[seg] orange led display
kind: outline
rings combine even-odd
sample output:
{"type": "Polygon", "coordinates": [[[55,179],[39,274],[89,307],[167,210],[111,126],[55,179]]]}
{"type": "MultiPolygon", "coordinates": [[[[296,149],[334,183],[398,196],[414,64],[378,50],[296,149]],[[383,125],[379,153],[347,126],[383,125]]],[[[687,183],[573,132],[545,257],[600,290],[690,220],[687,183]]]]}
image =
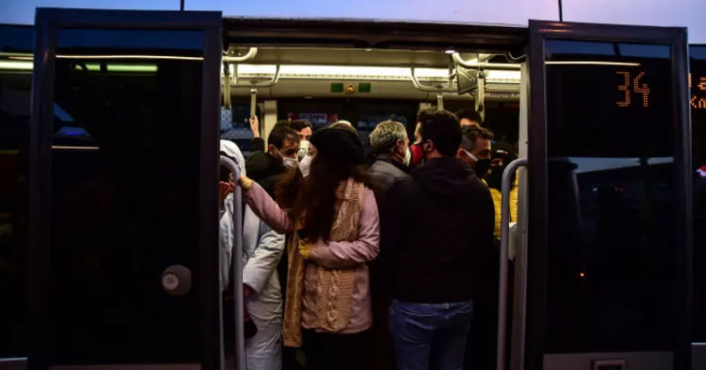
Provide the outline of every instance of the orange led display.
{"type": "Polygon", "coordinates": [[[645,72],[640,72],[638,76],[634,79],[634,89],[635,93],[638,93],[643,95],[643,107],[647,108],[648,106],[649,108],[649,95],[650,91],[649,86],[645,83],[641,85],[640,84],[640,80],[645,74],[645,72]]]}
{"type": "Polygon", "coordinates": [[[620,91],[624,91],[625,96],[623,101],[617,101],[617,105],[621,107],[626,107],[630,106],[631,102],[631,96],[629,87],[630,83],[630,72],[616,72],[616,74],[623,75],[624,79],[624,84],[619,86],[618,88],[620,91]]]}
{"type": "Polygon", "coordinates": [[[642,105],[645,109],[649,107],[649,99],[650,89],[647,83],[640,84],[641,80],[645,75],[645,71],[641,72],[631,81],[631,73],[626,71],[619,71],[615,73],[623,76],[623,84],[618,86],[618,90],[624,92],[624,99],[616,104],[621,107],[628,107],[632,105],[630,85],[632,81],[633,91],[636,94],[642,94],[642,105]]]}
{"type": "MultiPolygon", "coordinates": [[[[706,77],[702,77],[699,79],[699,83],[696,87],[699,89],[694,92],[693,89],[692,90],[694,93],[690,101],[691,107],[694,109],[702,109],[706,110],[706,97],[697,95],[698,91],[706,91],[706,77]]],[[[691,74],[689,74],[689,87],[692,88],[692,78],[691,74]]]]}

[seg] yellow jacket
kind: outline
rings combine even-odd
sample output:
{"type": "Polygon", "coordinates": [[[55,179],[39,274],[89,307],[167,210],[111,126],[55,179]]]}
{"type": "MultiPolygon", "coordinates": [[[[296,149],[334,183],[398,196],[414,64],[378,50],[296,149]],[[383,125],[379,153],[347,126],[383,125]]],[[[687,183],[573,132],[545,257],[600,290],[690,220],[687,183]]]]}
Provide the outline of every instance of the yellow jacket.
{"type": "MultiPolygon", "coordinates": [[[[492,197],[494,202],[495,212],[495,224],[494,235],[496,238],[500,238],[501,228],[501,214],[502,198],[501,191],[497,189],[493,188],[489,188],[492,197]]],[[[517,222],[518,204],[518,193],[519,173],[516,177],[515,184],[510,193],[510,222],[517,222]]]]}

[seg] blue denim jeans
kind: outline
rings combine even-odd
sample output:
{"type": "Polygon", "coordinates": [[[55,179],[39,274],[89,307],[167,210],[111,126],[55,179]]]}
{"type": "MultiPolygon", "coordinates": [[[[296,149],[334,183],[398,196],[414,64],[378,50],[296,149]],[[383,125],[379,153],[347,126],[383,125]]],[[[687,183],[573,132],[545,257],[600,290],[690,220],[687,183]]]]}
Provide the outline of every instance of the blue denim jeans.
{"type": "Polygon", "coordinates": [[[389,324],[395,348],[398,370],[459,370],[463,368],[467,337],[469,332],[473,307],[472,301],[435,304],[408,303],[394,300],[391,305],[389,313],[389,324]]]}

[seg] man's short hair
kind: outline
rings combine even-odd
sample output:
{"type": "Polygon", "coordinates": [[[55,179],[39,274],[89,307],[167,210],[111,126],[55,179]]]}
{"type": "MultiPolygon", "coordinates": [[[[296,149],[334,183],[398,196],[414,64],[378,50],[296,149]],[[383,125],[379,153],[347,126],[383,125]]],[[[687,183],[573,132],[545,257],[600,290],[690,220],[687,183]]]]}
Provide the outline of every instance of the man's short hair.
{"type": "Polygon", "coordinates": [[[493,132],[486,128],[482,128],[477,126],[463,126],[462,129],[462,136],[461,147],[467,151],[471,152],[476,149],[477,144],[477,140],[480,138],[489,140],[493,140],[494,136],[493,132]]]}
{"type": "Polygon", "coordinates": [[[390,153],[399,140],[405,141],[404,140],[407,136],[406,129],[403,124],[395,121],[390,120],[379,123],[370,135],[370,142],[371,146],[375,151],[376,153],[381,154],[390,153]]]}
{"type": "Polygon", "coordinates": [[[302,120],[294,120],[289,123],[290,128],[298,132],[299,132],[306,128],[309,128],[313,130],[312,126],[308,121],[302,120]]]}
{"type": "Polygon", "coordinates": [[[477,111],[469,109],[463,109],[456,112],[456,115],[460,121],[464,119],[467,119],[471,121],[476,122],[479,124],[482,124],[482,119],[481,115],[477,111]]]}
{"type": "Polygon", "coordinates": [[[274,145],[277,149],[281,149],[283,147],[286,140],[291,140],[299,143],[299,138],[296,132],[290,128],[288,124],[277,123],[273,128],[270,133],[268,137],[268,145],[274,145]]]}
{"type": "Polygon", "coordinates": [[[450,111],[431,109],[422,111],[418,114],[418,121],[421,125],[420,129],[423,142],[431,140],[436,148],[442,156],[454,156],[458,150],[461,140],[461,129],[458,118],[450,111]]]}

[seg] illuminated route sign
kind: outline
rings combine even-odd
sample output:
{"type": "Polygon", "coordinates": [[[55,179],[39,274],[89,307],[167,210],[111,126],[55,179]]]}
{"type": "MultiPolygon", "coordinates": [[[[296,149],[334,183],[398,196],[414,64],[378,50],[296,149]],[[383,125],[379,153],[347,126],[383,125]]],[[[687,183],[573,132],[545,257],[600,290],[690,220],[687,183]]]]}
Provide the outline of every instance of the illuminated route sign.
{"type": "MultiPolygon", "coordinates": [[[[617,106],[625,108],[630,107],[634,104],[640,104],[644,108],[649,108],[650,104],[650,88],[649,84],[644,82],[645,72],[617,71],[618,80],[617,89],[620,93],[620,97],[616,102],[617,106]],[[633,97],[637,95],[639,99],[636,103],[633,97]]],[[[692,93],[690,99],[690,104],[692,109],[701,109],[706,110],[706,77],[699,76],[694,78],[690,72],[689,77],[689,87],[692,93]]]]}
{"type": "Polygon", "coordinates": [[[689,86],[692,92],[692,95],[690,100],[691,108],[701,110],[706,110],[706,76],[693,77],[691,72],[689,75],[689,86]]]}
{"type": "MultiPolygon", "coordinates": [[[[665,135],[673,123],[673,79],[670,46],[561,41],[548,43],[546,57],[547,138],[549,155],[560,153],[564,156],[615,157],[670,156],[673,143],[670,135],[665,135]],[[566,140],[567,136],[581,140],[566,140]]],[[[698,106],[699,96],[694,101],[698,106]]]]}

